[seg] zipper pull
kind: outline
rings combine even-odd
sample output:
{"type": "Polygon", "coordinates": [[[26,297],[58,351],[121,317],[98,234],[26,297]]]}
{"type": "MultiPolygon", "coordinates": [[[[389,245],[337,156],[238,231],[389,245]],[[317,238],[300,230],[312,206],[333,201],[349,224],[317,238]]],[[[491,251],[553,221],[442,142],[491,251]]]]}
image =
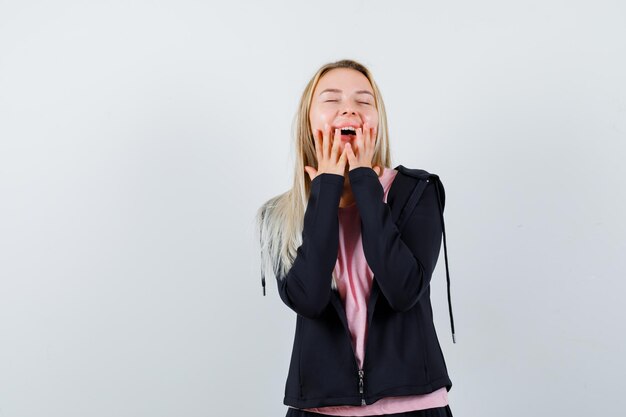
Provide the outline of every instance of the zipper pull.
{"type": "Polygon", "coordinates": [[[362,394],[363,394],[363,370],[359,370],[359,393],[362,394]]]}
{"type": "Polygon", "coordinates": [[[364,371],[361,369],[360,368],[358,372],[359,378],[359,392],[362,396],[361,403],[362,406],[365,406],[366,404],[364,397],[363,399],[364,387],[364,380],[363,382],[364,375],[364,371]]]}

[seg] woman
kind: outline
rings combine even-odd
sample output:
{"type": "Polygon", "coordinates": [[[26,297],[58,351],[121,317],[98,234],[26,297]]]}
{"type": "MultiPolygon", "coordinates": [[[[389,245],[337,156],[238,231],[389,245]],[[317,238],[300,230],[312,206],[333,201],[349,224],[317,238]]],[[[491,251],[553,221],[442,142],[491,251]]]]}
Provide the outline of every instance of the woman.
{"type": "MultiPolygon", "coordinates": [[[[424,417],[433,416],[452,416],[447,395],[452,385],[433,324],[429,283],[439,255],[442,233],[445,241],[443,214],[445,194],[438,176],[421,169],[410,169],[400,165],[391,169],[386,116],[382,97],[368,69],[353,60],[341,60],[321,67],[307,85],[301,98],[296,127],[297,161],[292,189],[267,201],[256,213],[262,260],[262,284],[265,295],[265,276],[275,276],[282,301],[297,314],[294,342],[284,397],[288,417],[318,417],[322,415],[360,416],[373,415],[424,417]]],[[[455,328],[449,308],[453,338],[455,328]]],[[[450,306],[449,279],[448,275],[448,301],[450,306]]]]}

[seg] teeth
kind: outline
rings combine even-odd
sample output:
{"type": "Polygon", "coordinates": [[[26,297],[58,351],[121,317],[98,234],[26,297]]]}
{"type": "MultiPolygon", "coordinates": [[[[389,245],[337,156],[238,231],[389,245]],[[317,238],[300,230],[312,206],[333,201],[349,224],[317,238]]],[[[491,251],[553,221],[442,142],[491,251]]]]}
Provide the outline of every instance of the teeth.
{"type": "Polygon", "coordinates": [[[341,128],[341,130],[350,130],[356,132],[355,128],[350,126],[345,127],[341,128]]]}

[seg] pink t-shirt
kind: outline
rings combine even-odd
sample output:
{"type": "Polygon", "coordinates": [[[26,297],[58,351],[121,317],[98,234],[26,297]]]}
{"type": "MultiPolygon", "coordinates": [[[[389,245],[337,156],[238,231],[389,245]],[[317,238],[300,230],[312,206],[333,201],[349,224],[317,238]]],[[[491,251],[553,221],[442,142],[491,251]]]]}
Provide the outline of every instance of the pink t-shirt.
{"type": "MultiPolygon", "coordinates": [[[[369,299],[372,282],[373,274],[366,261],[363,251],[359,213],[356,204],[346,207],[340,207],[338,212],[339,222],[339,246],[338,257],[335,269],[338,289],[345,308],[348,323],[359,366],[361,368],[364,355],[364,344],[367,333],[367,303],[369,299]]],[[[362,406],[332,406],[303,409],[307,411],[339,416],[366,416],[399,413],[417,410],[444,406],[448,404],[447,390],[444,386],[432,392],[427,394],[391,397],[382,398],[373,404],[362,406]]],[[[384,202],[386,203],[389,189],[398,171],[391,168],[384,168],[383,174],[379,179],[384,190],[384,202]]]]}

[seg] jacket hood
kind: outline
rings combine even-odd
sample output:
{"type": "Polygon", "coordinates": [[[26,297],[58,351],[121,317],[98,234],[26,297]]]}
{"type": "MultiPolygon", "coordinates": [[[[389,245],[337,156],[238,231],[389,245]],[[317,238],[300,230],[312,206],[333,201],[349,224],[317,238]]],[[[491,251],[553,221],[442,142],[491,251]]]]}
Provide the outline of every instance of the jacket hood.
{"type": "MultiPolygon", "coordinates": [[[[416,204],[419,197],[413,198],[418,190],[420,195],[424,188],[419,191],[420,185],[420,183],[427,183],[431,181],[435,181],[438,201],[439,212],[441,217],[441,221],[443,234],[444,254],[444,258],[446,270],[447,290],[447,296],[452,338],[454,343],[456,343],[450,292],[450,277],[449,273],[445,227],[443,214],[445,203],[445,190],[440,180],[438,175],[426,171],[421,169],[412,169],[405,167],[402,165],[398,165],[395,169],[404,174],[424,181],[418,181],[414,191],[406,204],[416,204]]],[[[403,211],[407,208],[405,207],[403,211]]]]}

